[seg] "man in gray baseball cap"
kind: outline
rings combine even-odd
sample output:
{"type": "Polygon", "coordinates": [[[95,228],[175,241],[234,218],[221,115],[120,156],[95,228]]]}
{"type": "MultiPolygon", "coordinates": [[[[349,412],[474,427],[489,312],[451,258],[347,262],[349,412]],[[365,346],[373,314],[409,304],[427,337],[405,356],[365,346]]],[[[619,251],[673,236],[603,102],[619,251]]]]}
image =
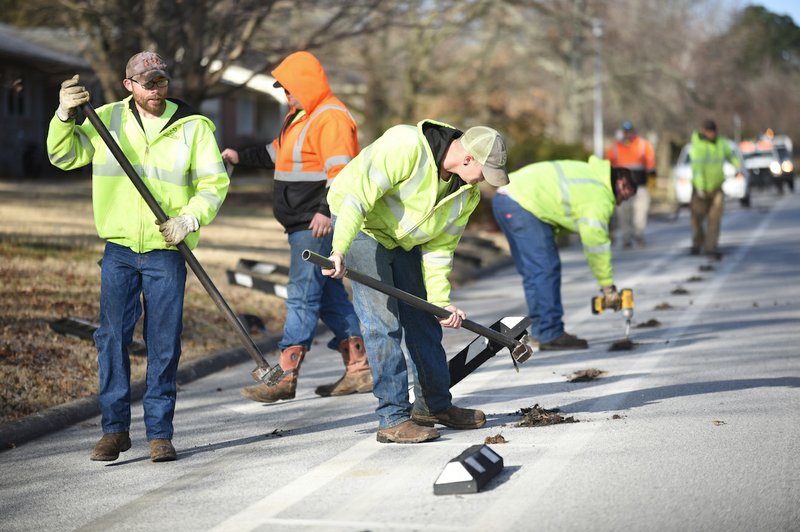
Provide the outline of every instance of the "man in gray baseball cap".
{"type": "Polygon", "coordinates": [[[127,348],[139,317],[144,315],[148,376],[143,400],[144,422],[152,462],[177,460],[177,453],[172,443],[178,367],[181,349],[186,263],[175,247],[184,242],[191,249],[198,244],[200,227],[212,222],[226,195],[229,181],[214,135],[214,123],[180,100],[167,98],[169,78],[166,62],[155,52],[145,51],[129,58],[122,83],[130,96],[97,108],[96,115],[117,139],[124,154],[145,180],[170,219],[159,223],[120,166],[110,161],[97,130],[90,122],[76,123],[77,109],[91,100],[78,75],[62,82],[56,114],[50,122],[47,141],[50,162],[64,171],[92,165],[93,208],[98,236],[106,240],[100,277],[100,325],[94,337],[98,354],[98,400],[103,434],[92,449],[90,460],[112,461],[131,448],[130,360],[127,348]]]}

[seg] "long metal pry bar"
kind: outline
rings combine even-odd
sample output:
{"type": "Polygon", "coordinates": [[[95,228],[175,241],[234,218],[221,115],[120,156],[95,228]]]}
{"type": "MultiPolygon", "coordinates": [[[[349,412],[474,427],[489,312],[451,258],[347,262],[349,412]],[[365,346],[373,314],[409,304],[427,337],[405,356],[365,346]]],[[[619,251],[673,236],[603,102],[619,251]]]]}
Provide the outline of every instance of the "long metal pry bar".
{"type": "MultiPolygon", "coordinates": [[[[211,298],[234,329],[242,342],[245,349],[258,366],[251,373],[254,379],[269,385],[275,385],[282,377],[284,372],[278,364],[271,368],[243,325],[236,316],[199,262],[185,242],[179,242],[177,248],[211,298]]],[[[166,222],[169,218],[126,157],[117,143],[89,103],[80,106],[83,111],[139,193],[155,215],[159,223],[166,222]]]]}
{"type": "MultiPolygon", "coordinates": [[[[432,304],[427,301],[354,270],[347,268],[344,276],[354,281],[384,293],[418,309],[431,314],[439,318],[447,318],[452,314],[445,309],[432,304]]],[[[465,318],[462,322],[462,327],[486,338],[490,341],[508,348],[511,354],[514,364],[521,363],[530,358],[532,351],[525,336],[520,340],[506,335],[465,318]]],[[[304,250],[302,256],[304,260],[309,261],[326,269],[333,268],[334,264],[329,259],[309,250],[304,250]]]]}

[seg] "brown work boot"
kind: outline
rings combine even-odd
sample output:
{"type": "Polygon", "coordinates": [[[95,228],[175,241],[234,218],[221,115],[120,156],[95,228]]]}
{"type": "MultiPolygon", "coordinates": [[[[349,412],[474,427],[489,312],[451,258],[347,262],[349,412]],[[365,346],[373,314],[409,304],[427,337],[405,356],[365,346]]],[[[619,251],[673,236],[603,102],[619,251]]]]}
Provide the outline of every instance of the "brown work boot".
{"type": "Polygon", "coordinates": [[[378,442],[385,443],[418,443],[439,438],[440,434],[435,428],[422,426],[410,419],[394,426],[378,430],[376,438],[378,442]]]}
{"type": "Polygon", "coordinates": [[[583,349],[587,349],[588,345],[587,341],[565,332],[561,336],[552,340],[540,344],[539,349],[542,351],[564,350],[583,349]]]}
{"type": "Polygon", "coordinates": [[[436,423],[455,429],[473,429],[482,427],[486,421],[485,414],[479,410],[461,408],[452,405],[446,410],[437,414],[424,415],[412,410],[411,419],[416,423],[424,426],[433,427],[436,423]]]}
{"type": "Polygon", "coordinates": [[[94,461],[112,461],[116,460],[121,452],[125,452],[131,448],[131,441],[129,436],[129,432],[118,432],[114,433],[104,433],[100,440],[95,445],[89,458],[94,461]]]}
{"type": "Polygon", "coordinates": [[[160,462],[173,461],[177,459],[176,451],[171,443],[170,439],[155,439],[149,441],[150,453],[151,462],[160,462]]]}
{"type": "Polygon", "coordinates": [[[287,373],[279,382],[272,386],[261,383],[241,389],[241,395],[254,401],[265,403],[271,403],[281,400],[294,399],[298,374],[307,349],[303,346],[299,345],[294,345],[283,350],[280,355],[280,366],[287,373]]]}
{"type": "Polygon", "coordinates": [[[345,366],[345,374],[335,383],[318,386],[314,392],[319,396],[336,396],[373,391],[373,382],[362,337],[354,336],[340,342],[339,347],[345,366]]]}

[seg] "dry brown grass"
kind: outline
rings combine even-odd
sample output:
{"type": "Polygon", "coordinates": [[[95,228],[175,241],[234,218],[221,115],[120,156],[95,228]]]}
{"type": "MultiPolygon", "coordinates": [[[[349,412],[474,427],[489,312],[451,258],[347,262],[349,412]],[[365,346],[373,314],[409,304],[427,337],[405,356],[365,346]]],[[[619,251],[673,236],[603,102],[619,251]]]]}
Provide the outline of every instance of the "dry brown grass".
{"type": "MultiPolygon", "coordinates": [[[[81,318],[95,323],[99,321],[99,269],[97,262],[102,256],[103,242],[97,238],[92,218],[89,181],[63,181],[57,182],[0,183],[3,199],[0,205],[0,383],[0,424],[64,402],[97,393],[96,352],[92,341],[56,334],[50,327],[50,321],[66,317],[81,318]]],[[[203,230],[203,238],[195,254],[234,311],[259,316],[273,333],[281,330],[285,314],[284,302],[277,297],[227,284],[225,270],[234,267],[241,256],[288,265],[288,244],[280,226],[272,219],[266,182],[259,180],[239,183],[235,179],[230,195],[216,220],[203,230]]],[[[238,338],[195,277],[190,272],[185,301],[182,364],[217,350],[239,346],[238,338]]],[[[143,357],[131,357],[132,379],[143,378],[147,362],[143,357]]],[[[141,339],[140,325],[134,339],[141,339]]]]}

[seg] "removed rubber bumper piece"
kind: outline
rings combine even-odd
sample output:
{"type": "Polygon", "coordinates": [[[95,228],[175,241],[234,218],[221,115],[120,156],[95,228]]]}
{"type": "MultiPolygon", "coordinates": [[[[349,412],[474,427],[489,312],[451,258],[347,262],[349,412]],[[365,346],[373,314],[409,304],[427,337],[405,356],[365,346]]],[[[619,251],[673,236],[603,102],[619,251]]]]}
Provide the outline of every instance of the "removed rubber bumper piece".
{"type": "Polygon", "coordinates": [[[412,410],[411,418],[416,423],[423,426],[432,427],[436,424],[440,424],[450,428],[462,430],[467,429],[474,429],[482,427],[486,421],[485,414],[480,410],[461,408],[453,405],[445,411],[434,414],[424,415],[412,410]]]}
{"type": "Polygon", "coordinates": [[[436,439],[440,437],[440,433],[435,428],[431,427],[422,426],[409,419],[395,426],[379,429],[376,436],[377,441],[381,443],[398,443],[402,444],[419,443],[436,439]]]}

